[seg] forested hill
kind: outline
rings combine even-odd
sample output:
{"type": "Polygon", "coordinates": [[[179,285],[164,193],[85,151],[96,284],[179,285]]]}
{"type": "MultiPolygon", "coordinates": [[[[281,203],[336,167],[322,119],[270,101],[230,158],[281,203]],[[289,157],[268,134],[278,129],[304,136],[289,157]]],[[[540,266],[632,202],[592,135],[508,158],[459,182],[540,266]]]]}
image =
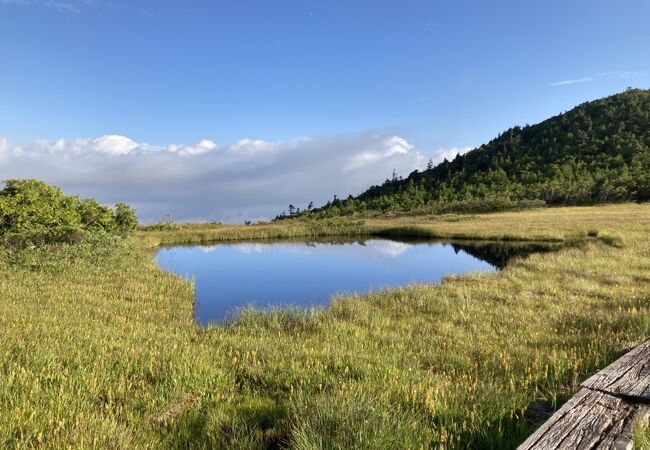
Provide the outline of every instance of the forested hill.
{"type": "Polygon", "coordinates": [[[373,186],[359,196],[341,200],[337,199],[320,208],[299,214],[335,215],[362,212],[473,210],[494,210],[527,205],[585,204],[631,200],[636,201],[650,200],[650,90],[629,89],[622,93],[580,105],[570,111],[551,118],[536,125],[511,128],[481,147],[421,172],[415,171],[404,179],[394,176],[379,186],[373,186]]]}

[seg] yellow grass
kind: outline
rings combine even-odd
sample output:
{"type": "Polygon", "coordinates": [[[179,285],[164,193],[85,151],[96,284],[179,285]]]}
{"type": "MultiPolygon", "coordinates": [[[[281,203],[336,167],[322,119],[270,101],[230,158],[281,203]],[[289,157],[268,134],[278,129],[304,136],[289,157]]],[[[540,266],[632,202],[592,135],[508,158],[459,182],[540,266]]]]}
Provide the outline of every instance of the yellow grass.
{"type": "Polygon", "coordinates": [[[535,401],[556,405],[572,395],[580,381],[650,335],[650,205],[630,205],[566,208],[489,215],[375,219],[362,223],[290,223],[249,227],[214,226],[189,227],[173,232],[138,232],[134,237],[136,251],[116,246],[109,255],[65,258],[66,249],[48,265],[35,269],[0,263],[0,448],[513,448],[535,428],[523,415],[528,405],[535,401]],[[158,270],[144,248],[198,236],[197,241],[333,234],[393,233],[488,239],[583,240],[584,244],[514,262],[499,274],[453,277],[438,285],[422,285],[362,296],[336,298],[330,308],[319,310],[246,311],[234,324],[203,329],[193,323],[193,284],[158,270]]]}

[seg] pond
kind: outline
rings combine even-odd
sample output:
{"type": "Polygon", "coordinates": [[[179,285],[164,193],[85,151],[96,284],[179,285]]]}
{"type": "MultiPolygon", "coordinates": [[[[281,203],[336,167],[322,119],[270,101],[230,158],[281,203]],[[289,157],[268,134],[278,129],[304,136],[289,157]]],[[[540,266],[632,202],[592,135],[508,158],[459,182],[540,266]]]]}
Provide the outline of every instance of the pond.
{"type": "Polygon", "coordinates": [[[359,293],[416,283],[436,283],[448,275],[479,271],[493,272],[503,267],[512,256],[546,250],[544,245],[519,245],[496,243],[450,243],[426,241],[407,241],[377,238],[362,240],[274,241],[223,243],[211,246],[182,246],[161,248],[156,255],[156,261],[163,269],[194,280],[196,289],[195,318],[202,325],[227,321],[237,310],[247,306],[262,308],[291,305],[304,307],[326,305],[335,294],[359,293]]]}

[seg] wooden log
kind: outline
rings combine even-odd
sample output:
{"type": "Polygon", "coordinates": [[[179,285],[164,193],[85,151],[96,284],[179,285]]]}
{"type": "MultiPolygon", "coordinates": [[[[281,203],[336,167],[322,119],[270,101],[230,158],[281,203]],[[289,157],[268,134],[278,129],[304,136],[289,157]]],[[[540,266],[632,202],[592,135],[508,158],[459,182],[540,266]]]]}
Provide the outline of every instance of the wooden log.
{"type": "Polygon", "coordinates": [[[632,350],[603,370],[597,373],[583,383],[581,386],[618,396],[627,397],[644,401],[650,401],[650,340],[632,350]]]}
{"type": "Polygon", "coordinates": [[[640,420],[647,422],[650,415],[650,340],[637,347],[609,366],[591,377],[583,383],[579,392],[563,406],[520,446],[519,450],[570,450],[592,449],[615,450],[632,449],[634,424],[640,420]]]}
{"type": "Polygon", "coordinates": [[[559,410],[539,429],[520,446],[518,450],[548,450],[555,449],[559,450],[596,449],[626,449],[632,446],[632,431],[634,420],[644,407],[605,393],[583,388],[559,410]]]}

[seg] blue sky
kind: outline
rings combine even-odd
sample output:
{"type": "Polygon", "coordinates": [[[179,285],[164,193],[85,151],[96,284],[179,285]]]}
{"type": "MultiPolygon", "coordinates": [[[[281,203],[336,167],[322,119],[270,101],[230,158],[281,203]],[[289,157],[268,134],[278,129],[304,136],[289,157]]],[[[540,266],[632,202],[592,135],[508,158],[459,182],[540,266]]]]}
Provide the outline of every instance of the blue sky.
{"type": "MultiPolygon", "coordinates": [[[[650,88],[650,3],[646,0],[505,1],[463,0],[453,1],[287,0],[232,1],[50,0],[0,0],[0,133],[6,147],[20,145],[29,150],[35,141],[89,139],[115,135],[154,146],[187,145],[208,139],[221,148],[245,139],[279,143],[301,138],[327,141],[377,135],[403,138],[413,150],[426,159],[446,150],[478,146],[512,125],[537,122],[585,101],[624,90],[628,86],[650,88]]],[[[365,179],[359,184],[340,189],[361,189],[371,182],[365,179]]],[[[8,177],[0,165],[0,178],[8,177]]]]}

